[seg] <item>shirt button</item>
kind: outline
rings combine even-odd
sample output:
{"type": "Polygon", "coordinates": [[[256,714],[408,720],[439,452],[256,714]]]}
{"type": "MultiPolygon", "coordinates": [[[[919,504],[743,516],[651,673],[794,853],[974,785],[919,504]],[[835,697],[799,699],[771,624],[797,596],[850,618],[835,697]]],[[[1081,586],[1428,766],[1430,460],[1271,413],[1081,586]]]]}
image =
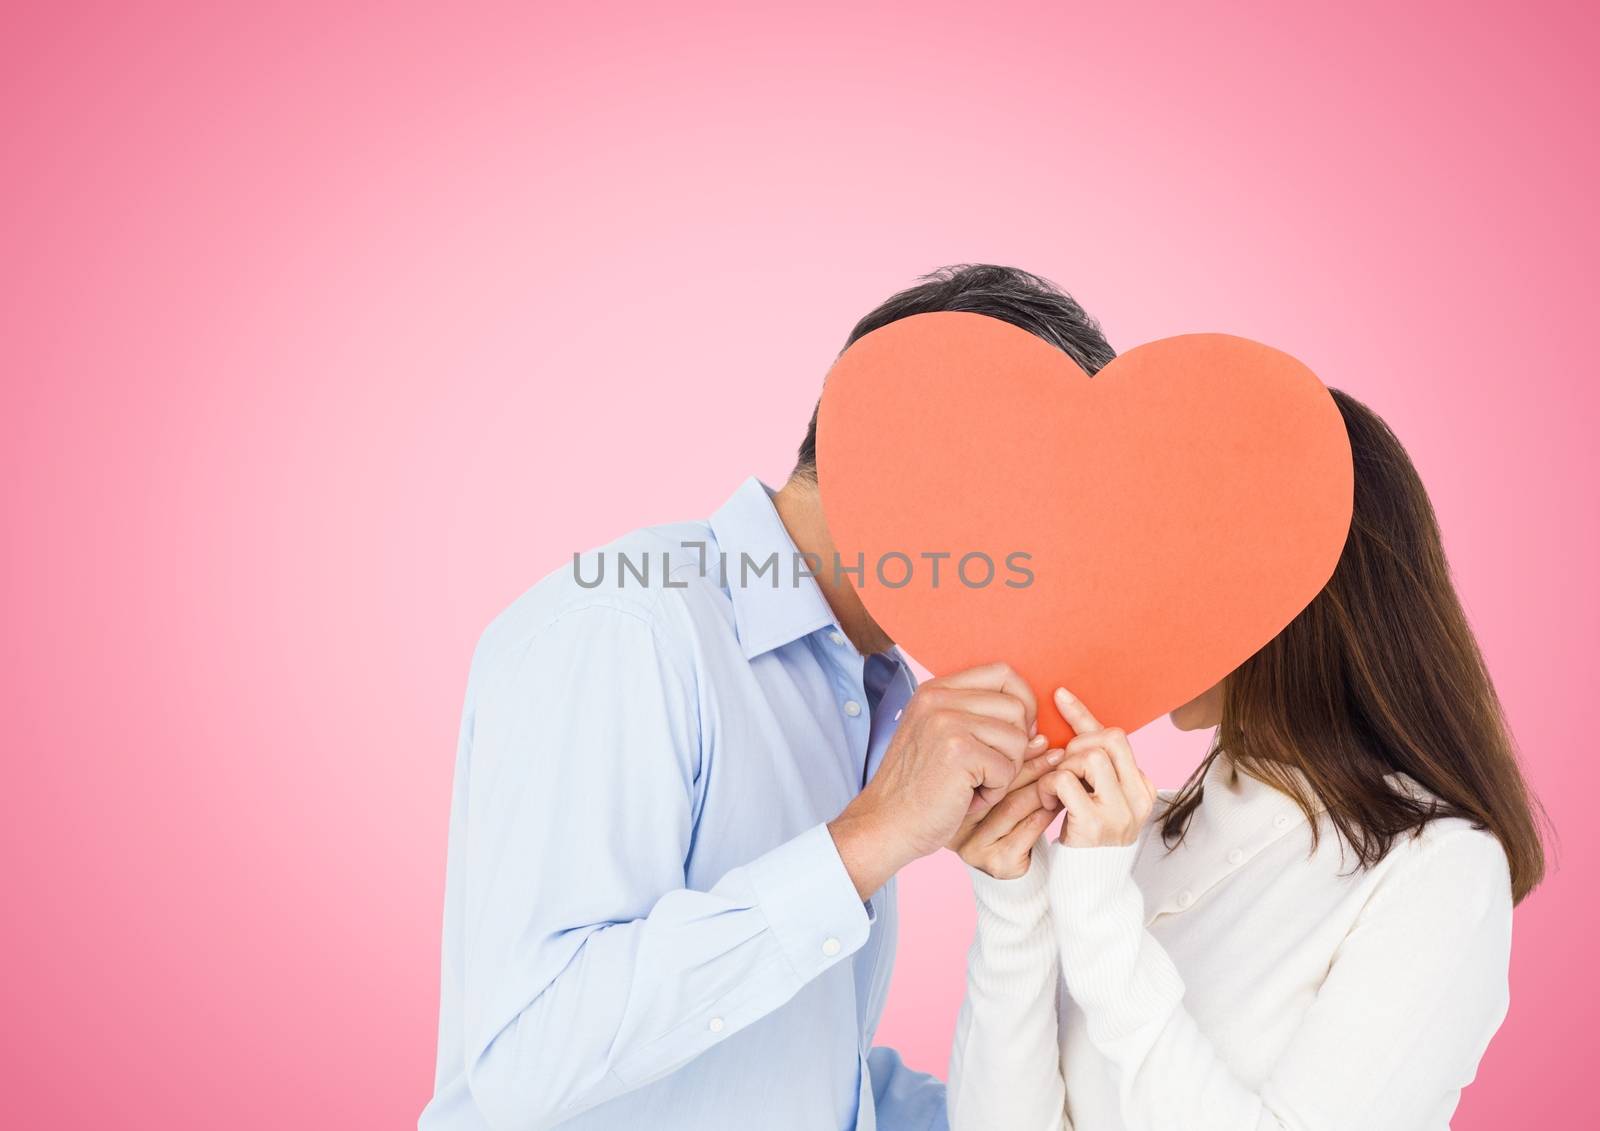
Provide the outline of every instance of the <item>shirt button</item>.
{"type": "Polygon", "coordinates": [[[845,637],[841,632],[834,630],[829,633],[829,639],[833,644],[842,646],[846,641],[845,637]]]}
{"type": "Polygon", "coordinates": [[[1177,904],[1180,908],[1187,908],[1194,902],[1194,894],[1190,891],[1186,890],[1179,893],[1176,900],[1177,904]]]}
{"type": "Polygon", "coordinates": [[[1243,851],[1236,848],[1228,853],[1227,860],[1230,865],[1237,865],[1243,861],[1245,855],[1243,851]]]}
{"type": "Polygon", "coordinates": [[[861,705],[856,701],[850,700],[845,702],[843,710],[847,716],[854,717],[859,716],[862,710],[861,705]]]}
{"type": "Polygon", "coordinates": [[[708,1029],[714,1033],[720,1033],[725,1028],[724,1020],[720,1017],[712,1017],[708,1024],[708,1029]]]}
{"type": "Polygon", "coordinates": [[[1291,818],[1288,814],[1281,814],[1274,818],[1274,826],[1280,829],[1287,827],[1290,824],[1291,818]]]}
{"type": "Polygon", "coordinates": [[[822,952],[825,956],[832,957],[838,955],[841,949],[841,943],[837,938],[831,937],[823,942],[821,948],[822,952]]]}

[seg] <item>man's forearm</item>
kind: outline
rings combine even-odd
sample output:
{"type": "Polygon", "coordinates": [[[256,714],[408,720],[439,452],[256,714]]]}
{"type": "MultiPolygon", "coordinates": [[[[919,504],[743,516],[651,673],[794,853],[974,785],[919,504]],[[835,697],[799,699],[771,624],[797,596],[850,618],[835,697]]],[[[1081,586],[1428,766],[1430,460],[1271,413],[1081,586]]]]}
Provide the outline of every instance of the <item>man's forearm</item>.
{"type": "Polygon", "coordinates": [[[544,1126],[666,1075],[784,1003],[808,981],[859,949],[868,936],[869,921],[820,824],[724,876],[710,891],[681,889],[661,894],[645,918],[596,927],[569,959],[522,953],[515,960],[522,969],[546,964],[561,971],[549,983],[529,987],[507,974],[501,949],[474,959],[473,970],[494,997],[473,1004],[475,1011],[492,1018],[511,1017],[473,1055],[474,1091],[479,1107],[511,1126],[544,1126]],[[788,956],[787,960],[767,961],[752,951],[788,956]]]}

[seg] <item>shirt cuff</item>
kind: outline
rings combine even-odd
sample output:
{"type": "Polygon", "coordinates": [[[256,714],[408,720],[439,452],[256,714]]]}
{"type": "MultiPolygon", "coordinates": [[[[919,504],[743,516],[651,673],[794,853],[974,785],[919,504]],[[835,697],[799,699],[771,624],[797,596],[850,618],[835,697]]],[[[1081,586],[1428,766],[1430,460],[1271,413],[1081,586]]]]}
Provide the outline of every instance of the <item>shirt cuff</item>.
{"type": "Polygon", "coordinates": [[[867,940],[870,929],[869,916],[843,863],[826,824],[819,824],[765,854],[746,867],[757,901],[796,977],[803,983],[857,951],[867,940]]]}

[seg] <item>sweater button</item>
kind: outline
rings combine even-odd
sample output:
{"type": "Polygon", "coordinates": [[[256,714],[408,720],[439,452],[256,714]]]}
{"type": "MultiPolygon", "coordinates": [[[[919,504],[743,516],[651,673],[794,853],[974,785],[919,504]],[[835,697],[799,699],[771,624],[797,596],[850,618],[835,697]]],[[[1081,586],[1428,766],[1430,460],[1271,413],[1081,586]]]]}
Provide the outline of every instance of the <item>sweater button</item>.
{"type": "Polygon", "coordinates": [[[1179,893],[1176,900],[1177,904],[1180,908],[1188,908],[1194,901],[1194,894],[1190,891],[1186,890],[1179,893]]]}
{"type": "Polygon", "coordinates": [[[1227,854],[1227,860],[1230,865],[1239,865],[1244,859],[1245,853],[1241,850],[1236,848],[1227,854]]]}

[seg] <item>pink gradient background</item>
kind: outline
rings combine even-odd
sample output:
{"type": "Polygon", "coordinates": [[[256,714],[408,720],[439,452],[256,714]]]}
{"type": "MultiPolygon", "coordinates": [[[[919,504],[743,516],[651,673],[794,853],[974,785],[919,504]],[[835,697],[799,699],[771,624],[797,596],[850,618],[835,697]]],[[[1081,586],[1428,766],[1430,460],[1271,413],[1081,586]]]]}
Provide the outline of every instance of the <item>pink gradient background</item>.
{"type": "MultiPolygon", "coordinates": [[[[1595,1118],[1594,652],[1597,566],[1595,325],[1596,20],[1584,4],[1340,6],[1293,16],[1266,4],[1204,10],[996,3],[748,11],[745,6],[213,10],[212,6],[9,5],[0,19],[0,287],[4,820],[8,902],[3,995],[8,1123],[48,1127],[396,1127],[411,1124],[431,1089],[445,831],[457,716],[471,644],[491,615],[574,550],[647,522],[708,514],[746,473],[781,480],[834,351],[856,317],[923,269],[963,259],[1013,262],[1057,278],[1099,315],[1118,348],[1177,332],[1223,329],[1281,345],[1383,412],[1407,441],[1435,495],[1461,586],[1539,788],[1562,835],[1561,869],[1518,913],[1511,1014],[1463,1103],[1456,1127],[1583,1126],[1595,1118]]],[[[882,1038],[942,1073],[971,925],[970,896],[954,860],[937,857],[904,877],[904,943],[882,1038]]],[[[1176,784],[1201,748],[1159,724],[1139,737],[1157,780],[1176,784]]]]}

